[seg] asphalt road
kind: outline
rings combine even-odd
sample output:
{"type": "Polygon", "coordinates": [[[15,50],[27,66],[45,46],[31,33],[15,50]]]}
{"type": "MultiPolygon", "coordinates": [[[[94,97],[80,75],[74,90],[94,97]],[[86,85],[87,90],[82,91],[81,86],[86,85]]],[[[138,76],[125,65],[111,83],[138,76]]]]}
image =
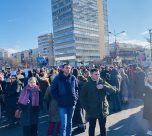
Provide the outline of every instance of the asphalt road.
{"type": "MultiPolygon", "coordinates": [[[[108,136],[144,136],[147,126],[146,121],[142,119],[142,116],[143,104],[141,100],[131,100],[128,106],[124,106],[122,111],[120,112],[114,113],[108,116],[107,123],[107,130],[108,136]]],[[[22,136],[22,128],[18,125],[12,126],[8,126],[8,124],[6,124],[4,119],[3,118],[0,122],[0,136],[22,136]]],[[[47,116],[46,114],[42,114],[40,117],[39,130],[39,136],[47,136],[47,129],[48,125],[47,116]]],[[[74,135],[81,136],[88,136],[88,125],[87,123],[87,128],[85,133],[77,134],[74,135]]],[[[96,131],[96,136],[100,135],[99,134],[99,127],[97,122],[96,131]]]]}

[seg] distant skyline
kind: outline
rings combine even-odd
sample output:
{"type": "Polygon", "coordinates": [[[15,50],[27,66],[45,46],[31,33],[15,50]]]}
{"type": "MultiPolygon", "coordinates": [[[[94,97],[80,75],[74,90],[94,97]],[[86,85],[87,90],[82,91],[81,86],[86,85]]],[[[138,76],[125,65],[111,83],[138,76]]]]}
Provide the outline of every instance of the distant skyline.
{"type": "MultiPolygon", "coordinates": [[[[51,0],[0,0],[0,18],[1,16],[0,23],[0,48],[12,48],[18,51],[27,49],[38,48],[37,37],[44,34],[52,32],[51,0]]],[[[114,29],[117,33],[125,30],[125,33],[117,37],[118,42],[126,42],[142,44],[146,44],[146,40],[149,36],[147,32],[148,29],[152,28],[152,19],[151,15],[152,11],[151,4],[152,6],[152,0],[108,0],[108,19],[109,31],[114,32],[114,29]]],[[[114,40],[112,36],[113,35],[109,35],[110,41],[111,42],[114,40]]]]}

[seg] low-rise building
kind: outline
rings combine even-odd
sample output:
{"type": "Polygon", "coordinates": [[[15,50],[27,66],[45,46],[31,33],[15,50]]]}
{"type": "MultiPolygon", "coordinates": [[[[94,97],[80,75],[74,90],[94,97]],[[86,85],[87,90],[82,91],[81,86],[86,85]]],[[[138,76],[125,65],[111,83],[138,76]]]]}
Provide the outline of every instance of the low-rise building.
{"type": "Polygon", "coordinates": [[[150,63],[151,61],[151,55],[149,47],[148,49],[147,46],[143,46],[135,44],[123,43],[117,43],[116,47],[115,44],[116,43],[111,43],[113,44],[110,44],[111,49],[110,50],[110,56],[113,58],[115,58],[117,53],[117,57],[118,55],[120,59],[121,59],[122,63],[141,63],[139,64],[146,63],[150,63]]]}
{"type": "Polygon", "coordinates": [[[33,67],[37,66],[37,64],[36,60],[38,56],[38,48],[34,49],[25,50],[20,52],[14,53],[10,56],[12,56],[13,63],[17,66],[33,67]]]}

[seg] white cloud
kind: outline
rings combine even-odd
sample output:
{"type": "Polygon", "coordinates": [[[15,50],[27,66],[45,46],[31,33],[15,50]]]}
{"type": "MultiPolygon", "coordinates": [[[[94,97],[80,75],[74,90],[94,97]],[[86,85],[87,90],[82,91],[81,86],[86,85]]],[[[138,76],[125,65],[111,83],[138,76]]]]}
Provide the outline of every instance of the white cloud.
{"type": "Polygon", "coordinates": [[[150,43],[139,40],[134,40],[136,39],[132,40],[131,39],[129,40],[120,41],[120,43],[124,43],[136,45],[142,46],[146,46],[150,43]]]}
{"type": "Polygon", "coordinates": [[[147,31],[143,31],[145,32],[140,33],[140,35],[146,35],[150,32],[147,31]]]}
{"type": "MultiPolygon", "coordinates": [[[[128,33],[124,33],[120,34],[120,35],[116,37],[117,42],[122,43],[130,44],[135,45],[144,46],[148,46],[149,45],[148,41],[147,43],[145,39],[145,41],[134,39],[130,39],[127,34],[128,33]]],[[[115,37],[109,37],[109,42],[112,43],[115,41],[115,37]]]]}
{"type": "Polygon", "coordinates": [[[7,48],[6,51],[7,49],[9,53],[14,53],[22,51],[18,48],[7,48]]]}

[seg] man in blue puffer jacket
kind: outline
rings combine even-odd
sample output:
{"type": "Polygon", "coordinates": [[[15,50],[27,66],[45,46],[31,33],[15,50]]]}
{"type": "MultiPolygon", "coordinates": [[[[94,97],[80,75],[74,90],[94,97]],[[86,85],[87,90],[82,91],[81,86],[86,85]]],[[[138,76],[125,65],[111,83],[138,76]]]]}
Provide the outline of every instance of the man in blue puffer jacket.
{"type": "Polygon", "coordinates": [[[71,136],[72,122],[73,115],[75,108],[76,103],[78,99],[78,86],[76,78],[71,73],[71,66],[68,64],[64,64],[63,67],[63,71],[59,72],[59,73],[54,79],[51,85],[51,90],[52,96],[56,99],[58,103],[60,116],[61,122],[60,136],[71,136]]]}

